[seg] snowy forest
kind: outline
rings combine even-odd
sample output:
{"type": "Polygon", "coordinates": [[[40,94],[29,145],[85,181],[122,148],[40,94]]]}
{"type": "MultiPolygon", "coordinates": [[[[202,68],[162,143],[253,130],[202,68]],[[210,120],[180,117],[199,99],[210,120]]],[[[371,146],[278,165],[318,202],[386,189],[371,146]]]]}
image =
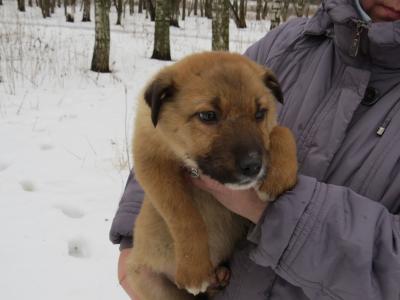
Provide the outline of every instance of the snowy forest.
{"type": "Polygon", "coordinates": [[[83,300],[128,299],[117,281],[117,268],[118,246],[112,245],[108,238],[111,223],[132,165],[130,154],[132,128],[137,98],[149,78],[161,68],[192,53],[210,50],[220,50],[242,53],[271,29],[293,17],[308,17],[314,14],[319,4],[317,0],[75,0],[0,0],[0,218],[2,238],[0,242],[0,266],[0,298],[9,300],[38,299],[44,300],[63,299],[83,300]]]}

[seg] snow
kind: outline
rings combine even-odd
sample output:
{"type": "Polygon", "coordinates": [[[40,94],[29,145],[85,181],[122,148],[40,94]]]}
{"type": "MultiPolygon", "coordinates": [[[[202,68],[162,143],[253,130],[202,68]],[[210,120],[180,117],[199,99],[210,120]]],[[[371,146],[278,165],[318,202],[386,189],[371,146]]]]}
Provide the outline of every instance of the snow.
{"type": "MultiPolygon", "coordinates": [[[[116,16],[113,8],[111,16],[111,74],[97,74],[89,71],[94,41],[94,22],[82,24],[80,11],[76,16],[76,23],[66,23],[61,7],[52,18],[43,19],[39,9],[27,7],[25,13],[17,12],[15,1],[5,0],[0,9],[0,231],[0,298],[10,300],[36,299],[47,300],[73,299],[77,300],[128,299],[117,282],[116,272],[118,248],[109,242],[108,235],[113,216],[125,184],[131,160],[128,155],[136,98],[147,80],[160,68],[168,63],[149,59],[152,51],[153,24],[142,15],[125,16],[123,26],[115,26],[116,16]]],[[[190,53],[211,49],[211,23],[207,19],[190,17],[177,28],[171,28],[171,51],[174,61],[190,53]]],[[[265,22],[248,21],[249,29],[238,30],[231,24],[231,50],[242,53],[248,46],[266,33],[269,24],[265,22]]]]}

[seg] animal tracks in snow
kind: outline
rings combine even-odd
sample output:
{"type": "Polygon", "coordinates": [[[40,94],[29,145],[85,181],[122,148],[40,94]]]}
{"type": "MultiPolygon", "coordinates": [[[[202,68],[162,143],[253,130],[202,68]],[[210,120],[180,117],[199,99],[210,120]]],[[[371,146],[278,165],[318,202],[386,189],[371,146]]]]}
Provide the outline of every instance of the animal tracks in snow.
{"type": "Polygon", "coordinates": [[[73,238],[75,239],[70,239],[68,242],[68,255],[73,257],[80,258],[89,258],[91,254],[90,255],[90,250],[89,245],[85,239],[81,238],[73,238]]]}
{"type": "Polygon", "coordinates": [[[74,219],[78,219],[83,217],[85,216],[85,212],[78,208],[72,206],[64,205],[57,205],[56,208],[60,210],[63,214],[69,217],[74,219]]]}
{"type": "Polygon", "coordinates": [[[24,191],[30,192],[34,192],[36,190],[36,186],[35,185],[32,181],[28,180],[21,180],[19,183],[24,191]]]}

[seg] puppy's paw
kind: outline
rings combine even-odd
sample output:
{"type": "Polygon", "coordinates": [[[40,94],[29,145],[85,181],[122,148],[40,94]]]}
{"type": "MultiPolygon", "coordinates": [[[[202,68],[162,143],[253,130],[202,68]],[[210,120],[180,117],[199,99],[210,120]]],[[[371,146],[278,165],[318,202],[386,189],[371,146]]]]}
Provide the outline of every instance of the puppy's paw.
{"type": "Polygon", "coordinates": [[[211,262],[205,263],[203,262],[198,264],[182,264],[178,265],[175,278],[176,284],[179,288],[184,288],[190,293],[194,295],[205,292],[211,283],[213,275],[213,268],[211,262]]]}
{"type": "Polygon", "coordinates": [[[271,132],[270,137],[270,162],[268,168],[266,179],[260,184],[258,191],[261,200],[268,201],[272,201],[281,194],[290,189],[297,183],[297,173],[298,167],[297,163],[296,144],[293,135],[289,129],[285,127],[276,126],[271,132]]]}

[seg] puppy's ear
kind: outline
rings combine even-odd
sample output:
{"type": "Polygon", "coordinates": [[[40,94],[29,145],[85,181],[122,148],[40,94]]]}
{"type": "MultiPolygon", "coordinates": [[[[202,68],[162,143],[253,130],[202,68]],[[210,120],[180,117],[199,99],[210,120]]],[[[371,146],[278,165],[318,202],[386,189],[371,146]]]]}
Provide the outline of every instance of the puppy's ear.
{"type": "Polygon", "coordinates": [[[145,91],[144,95],[144,99],[151,109],[151,117],[154,128],[157,125],[162,105],[166,102],[172,99],[176,91],[175,85],[172,79],[172,75],[168,72],[163,72],[154,79],[148,86],[145,91]]]}
{"type": "Polygon", "coordinates": [[[271,91],[274,96],[275,96],[276,100],[283,104],[284,100],[283,99],[283,94],[281,88],[277,79],[273,73],[269,70],[266,70],[266,71],[263,76],[263,80],[265,84],[271,91]]]}

